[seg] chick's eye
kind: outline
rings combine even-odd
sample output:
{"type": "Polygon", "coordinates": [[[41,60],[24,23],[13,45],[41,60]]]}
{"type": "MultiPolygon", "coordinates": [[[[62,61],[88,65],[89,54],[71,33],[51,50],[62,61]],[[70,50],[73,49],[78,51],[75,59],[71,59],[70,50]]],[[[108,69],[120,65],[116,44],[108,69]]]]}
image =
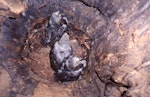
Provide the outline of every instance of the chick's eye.
{"type": "Polygon", "coordinates": [[[65,52],[64,51],[60,51],[61,54],[65,52]]]}
{"type": "Polygon", "coordinates": [[[80,63],[78,66],[78,68],[82,68],[83,66],[84,65],[80,63]]]}

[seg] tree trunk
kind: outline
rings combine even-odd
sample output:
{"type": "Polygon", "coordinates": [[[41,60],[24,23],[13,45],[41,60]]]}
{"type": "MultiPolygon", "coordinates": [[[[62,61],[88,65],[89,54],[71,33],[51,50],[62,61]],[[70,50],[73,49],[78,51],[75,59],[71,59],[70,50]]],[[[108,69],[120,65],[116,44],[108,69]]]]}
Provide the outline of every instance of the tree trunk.
{"type": "Polygon", "coordinates": [[[42,97],[54,97],[52,96],[61,97],[59,96],[66,97],[149,97],[150,93],[150,73],[149,75],[150,69],[150,30],[150,0],[79,0],[16,0],[1,0],[0,3],[0,64],[0,83],[6,83],[6,85],[2,85],[2,89],[0,86],[0,91],[3,97],[42,97]],[[77,37],[81,40],[79,44],[86,46],[87,60],[87,67],[85,70],[81,80],[64,83],[58,83],[55,79],[55,75],[50,66],[51,60],[49,56],[52,47],[44,44],[43,41],[45,39],[47,26],[52,13],[58,11],[60,11],[67,18],[70,32],[72,36],[72,38],[77,37]],[[88,42],[84,40],[89,40],[88,42]]]}

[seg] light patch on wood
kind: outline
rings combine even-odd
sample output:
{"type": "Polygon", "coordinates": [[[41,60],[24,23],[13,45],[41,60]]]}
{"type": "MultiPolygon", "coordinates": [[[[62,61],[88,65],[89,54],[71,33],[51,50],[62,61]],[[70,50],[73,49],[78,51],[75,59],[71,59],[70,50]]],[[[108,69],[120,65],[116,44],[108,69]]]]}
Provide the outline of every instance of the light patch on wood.
{"type": "Polygon", "coordinates": [[[14,14],[18,14],[24,11],[25,11],[25,10],[27,7],[25,3],[21,2],[18,0],[13,0],[15,1],[11,0],[0,0],[0,4],[1,3],[9,8],[11,12],[16,13],[14,14]]]}

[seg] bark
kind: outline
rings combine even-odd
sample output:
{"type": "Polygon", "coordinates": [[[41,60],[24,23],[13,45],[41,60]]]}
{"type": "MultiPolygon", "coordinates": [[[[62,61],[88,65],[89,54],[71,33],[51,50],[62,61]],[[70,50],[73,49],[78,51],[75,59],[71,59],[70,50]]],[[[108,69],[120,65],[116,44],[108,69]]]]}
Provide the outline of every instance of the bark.
{"type": "MultiPolygon", "coordinates": [[[[44,97],[50,97],[54,96],[59,97],[60,95],[64,97],[149,97],[150,84],[150,54],[150,36],[150,17],[149,19],[150,11],[150,0],[80,0],[18,0],[1,0],[0,3],[0,51],[0,62],[2,69],[0,69],[0,82],[3,83],[3,80],[7,80],[6,85],[1,85],[7,89],[4,90],[3,97],[37,97],[42,95],[44,97]],[[45,38],[45,32],[50,16],[54,11],[61,11],[68,20],[70,26],[70,30],[74,37],[83,36],[79,39],[85,42],[87,38],[91,41],[86,44],[88,51],[85,53],[88,53],[87,57],[88,65],[82,79],[77,81],[64,83],[59,83],[55,81],[54,71],[50,68],[50,60],[49,55],[51,48],[44,44],[43,41],[45,38]],[[7,78],[3,78],[6,74],[7,78]],[[42,89],[45,94],[42,94],[42,89]]],[[[0,94],[3,91],[0,87],[0,94]]]]}

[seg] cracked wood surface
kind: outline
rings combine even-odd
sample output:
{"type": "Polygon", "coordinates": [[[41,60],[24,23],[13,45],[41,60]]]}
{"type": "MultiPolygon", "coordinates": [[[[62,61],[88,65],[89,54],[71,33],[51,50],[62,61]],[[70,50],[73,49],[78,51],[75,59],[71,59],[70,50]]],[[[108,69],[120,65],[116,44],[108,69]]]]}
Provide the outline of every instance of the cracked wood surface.
{"type": "Polygon", "coordinates": [[[4,83],[3,80],[7,80],[5,85],[6,89],[3,93],[4,97],[56,97],[60,96],[67,97],[139,97],[149,97],[150,93],[149,91],[150,89],[150,76],[149,53],[150,45],[149,47],[150,39],[150,17],[149,19],[150,11],[150,0],[140,0],[142,1],[134,0],[127,1],[123,0],[85,0],[46,0],[42,1],[32,0],[21,0],[23,1],[15,0],[16,1],[8,0],[1,0],[0,3],[1,7],[0,8],[0,63],[3,69],[0,69],[0,82],[4,83]],[[52,13],[59,10],[62,10],[65,14],[69,21],[69,24],[73,26],[76,29],[86,33],[90,37],[92,41],[92,46],[89,53],[88,62],[88,66],[87,70],[83,79],[78,81],[66,83],[59,83],[54,80],[53,72],[49,66],[49,53],[50,49],[42,45],[41,42],[44,36],[44,30],[48,19],[52,13]],[[28,44],[23,52],[21,52],[27,42],[28,44]],[[25,11],[28,14],[21,13],[25,11]],[[15,3],[15,7],[11,6],[15,3]],[[5,79],[2,77],[6,76],[5,79]],[[30,56],[32,58],[27,58],[30,56]]]}

